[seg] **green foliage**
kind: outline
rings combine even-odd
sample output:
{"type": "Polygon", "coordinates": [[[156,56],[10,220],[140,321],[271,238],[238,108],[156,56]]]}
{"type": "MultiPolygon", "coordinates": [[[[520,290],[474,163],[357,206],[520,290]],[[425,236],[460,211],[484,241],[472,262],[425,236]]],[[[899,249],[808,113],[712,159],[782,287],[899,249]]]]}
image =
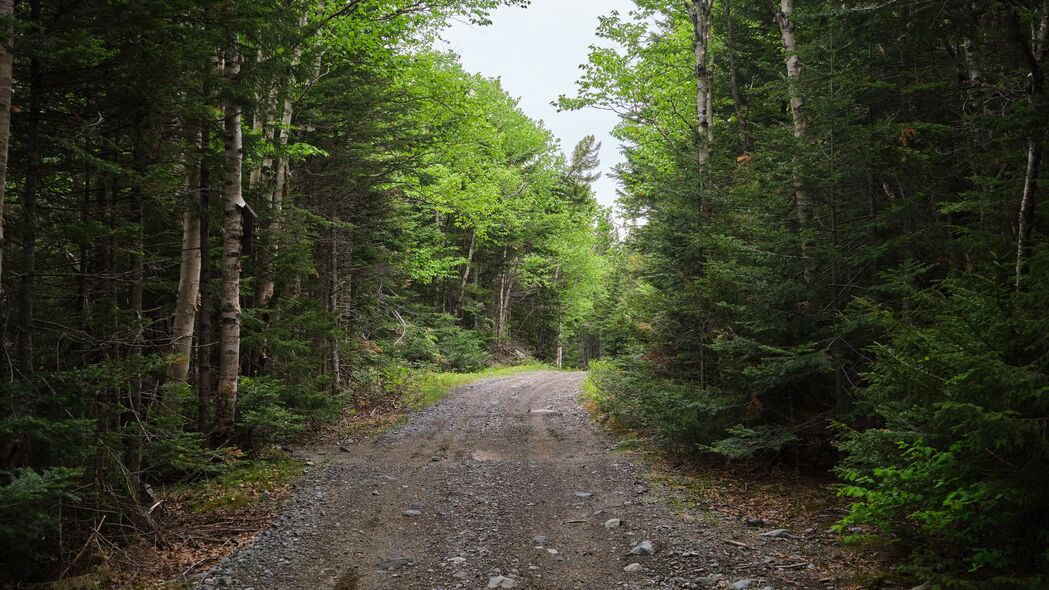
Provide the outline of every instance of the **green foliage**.
{"type": "Polygon", "coordinates": [[[169,496],[183,503],[186,510],[197,513],[235,510],[256,503],[264,492],[271,492],[286,487],[296,475],[302,474],[303,464],[299,461],[276,457],[248,461],[232,462],[227,464],[217,476],[188,485],[173,487],[169,492],[169,496]]]}
{"type": "Polygon", "coordinates": [[[549,366],[534,362],[532,363],[502,367],[494,367],[478,371],[466,373],[448,373],[432,372],[424,374],[417,383],[418,399],[413,405],[418,408],[428,407],[438,402],[448,393],[456,388],[487,378],[508,376],[530,371],[543,370],[550,370],[549,366]]]}
{"type": "Polygon", "coordinates": [[[841,447],[846,456],[839,470],[846,483],[841,493],[856,500],[850,515],[838,527],[869,523],[891,538],[921,543],[921,559],[915,567],[941,582],[955,578],[992,587],[1033,587],[1042,582],[1049,546],[1044,524],[1049,518],[1046,482],[1049,477],[1049,439],[1040,423],[1049,410],[1049,356],[1041,326],[1046,314],[1046,280],[1033,281],[1031,292],[1018,294],[985,276],[957,273],[924,289],[896,281],[900,304],[894,305],[858,301],[856,311],[884,330],[884,339],[870,348],[875,357],[860,396],[885,423],[879,429],[846,430],[841,447]]]}
{"type": "Polygon", "coordinates": [[[51,543],[60,525],[62,503],[74,504],[79,501],[76,492],[83,470],[75,468],[55,467],[39,471],[28,468],[7,472],[0,472],[0,547],[5,547],[0,564],[5,571],[18,576],[26,576],[42,568],[54,566],[55,557],[51,543]]]}
{"type": "Polygon", "coordinates": [[[440,368],[445,371],[469,373],[479,371],[489,360],[485,339],[474,331],[467,330],[453,324],[435,329],[435,334],[440,352],[440,368]]]}
{"type": "Polygon", "coordinates": [[[238,411],[241,415],[240,426],[244,431],[244,436],[249,445],[255,447],[287,440],[303,431],[307,416],[305,412],[316,411],[331,403],[330,397],[312,392],[299,392],[278,380],[270,378],[253,378],[241,377],[240,382],[240,394],[238,398],[238,411]]]}
{"type": "Polygon", "coordinates": [[[1046,64],[1036,23],[1048,23],[1044,5],[946,3],[935,16],[913,6],[789,2],[800,75],[790,81],[780,27],[766,2],[713,3],[710,53],[713,119],[708,159],[697,123],[696,33],[683,7],[658,0],[635,0],[633,9],[604,17],[574,94],[559,99],[562,109],[595,107],[617,112],[625,161],[617,170],[628,234],[607,258],[609,269],[586,328],[615,361],[593,364],[592,394],[598,408],[622,425],[684,448],[733,460],[792,460],[800,470],[837,466],[856,505],[839,530],[868,524],[912,554],[909,567],[936,587],[1039,588],[1049,581],[1045,415],[1047,341],[1045,215],[1031,216],[1031,236],[1021,235],[1016,218],[1026,191],[1044,195],[1044,151],[1047,105],[1046,64]],[[1008,96],[1002,88],[1025,88],[1008,96]]]}
{"type": "Polygon", "coordinates": [[[759,425],[752,427],[740,425],[735,425],[726,430],[727,437],[717,441],[707,448],[712,452],[731,460],[745,460],[770,453],[777,454],[781,452],[789,445],[799,442],[799,437],[788,429],[767,425],[759,425]]]}
{"type": "Polygon", "coordinates": [[[722,431],[725,407],[706,391],[689,382],[676,382],[648,373],[644,366],[624,360],[606,361],[591,362],[588,389],[598,411],[612,419],[617,426],[642,432],[663,444],[689,451],[695,451],[715,441],[722,431]]]}

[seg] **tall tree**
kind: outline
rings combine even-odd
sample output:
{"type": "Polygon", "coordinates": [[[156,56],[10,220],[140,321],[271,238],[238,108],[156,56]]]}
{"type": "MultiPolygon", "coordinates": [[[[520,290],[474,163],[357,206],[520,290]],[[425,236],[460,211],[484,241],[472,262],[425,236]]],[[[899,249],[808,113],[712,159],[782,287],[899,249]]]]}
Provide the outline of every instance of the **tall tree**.
{"type": "Polygon", "coordinates": [[[241,66],[241,57],[235,36],[230,36],[225,47],[223,72],[225,84],[222,103],[224,116],[223,139],[225,153],[223,163],[223,204],[221,285],[219,305],[220,317],[219,363],[214,431],[216,441],[225,441],[231,433],[234,421],[240,371],[241,320],[242,315],[240,293],[243,222],[247,204],[242,195],[242,177],[243,147],[241,124],[242,108],[239,95],[241,66]]]}
{"type": "MultiPolygon", "coordinates": [[[[0,19],[3,23],[3,34],[4,38],[0,44],[0,276],[2,276],[2,265],[5,242],[4,233],[4,208],[6,196],[6,190],[9,146],[10,142],[10,123],[12,106],[13,63],[12,50],[14,30],[13,22],[14,14],[14,0],[0,0],[0,19]]],[[[2,306],[4,297],[2,281],[0,281],[0,306],[2,306]]]]}
{"type": "Polygon", "coordinates": [[[709,159],[713,132],[713,82],[711,74],[710,46],[711,40],[711,17],[714,0],[691,0],[688,4],[688,13],[693,27],[693,50],[695,62],[697,121],[696,129],[699,163],[704,166],[709,159]]]}

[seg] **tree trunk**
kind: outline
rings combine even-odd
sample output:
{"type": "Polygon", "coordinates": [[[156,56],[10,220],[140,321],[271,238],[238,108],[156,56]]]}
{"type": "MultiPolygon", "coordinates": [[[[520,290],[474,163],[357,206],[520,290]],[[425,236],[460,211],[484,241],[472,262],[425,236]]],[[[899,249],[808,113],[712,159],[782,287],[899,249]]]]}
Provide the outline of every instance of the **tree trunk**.
{"type": "MultiPolygon", "coordinates": [[[[1039,190],[1039,180],[1045,131],[1045,118],[1044,113],[1038,120],[1028,140],[1027,161],[1023,191],[1019,209],[1017,235],[1017,256],[1015,272],[1015,286],[1017,290],[1023,289],[1032,247],[1031,242],[1036,210],[1036,202],[1039,190]]],[[[1026,52],[1031,72],[1030,99],[1032,103],[1037,104],[1044,91],[1044,83],[1041,66],[1049,49],[1049,0],[1042,3],[1042,14],[1032,40],[1030,50],[1026,52]]]]}
{"type": "Polygon", "coordinates": [[[712,135],[712,83],[709,64],[710,18],[713,4],[713,0],[693,0],[689,3],[688,11],[693,27],[693,43],[695,59],[695,71],[697,83],[697,124],[696,131],[698,146],[698,157],[700,165],[705,165],[709,158],[712,135]]]}
{"type": "MultiPolygon", "coordinates": [[[[7,26],[4,31],[7,41],[0,45],[0,278],[2,278],[2,265],[5,242],[4,233],[4,211],[5,191],[7,176],[7,166],[10,138],[10,120],[13,74],[13,58],[9,46],[12,42],[13,26],[7,26]]],[[[13,17],[14,0],[0,0],[0,19],[9,19],[13,17]]],[[[4,297],[2,280],[0,280],[0,309],[3,305],[4,297]]]]}
{"type": "MultiPolygon", "coordinates": [[[[41,68],[38,57],[30,58],[30,80],[27,140],[27,164],[23,202],[23,273],[20,287],[19,326],[19,366],[23,379],[30,380],[33,372],[33,299],[36,245],[36,205],[41,186],[40,155],[40,95],[43,83],[41,68]]],[[[39,23],[41,16],[40,0],[33,0],[30,5],[32,23],[39,23]]]]}
{"type": "MultiPolygon", "coordinates": [[[[228,439],[233,427],[238,389],[241,315],[240,292],[241,257],[243,230],[243,210],[246,204],[242,194],[242,149],[241,108],[231,93],[227,92],[223,99],[224,117],[224,191],[222,273],[220,300],[220,355],[214,436],[216,442],[223,442],[228,439]]],[[[238,82],[240,71],[238,51],[234,40],[230,40],[225,59],[224,72],[228,84],[234,85],[238,82]]]]}
{"type": "MultiPolygon", "coordinates": [[[[134,320],[135,330],[130,352],[130,357],[141,357],[143,352],[145,323],[143,314],[144,306],[143,296],[144,268],[144,200],[142,178],[145,171],[145,133],[146,117],[141,112],[136,116],[133,143],[133,171],[129,193],[131,204],[131,221],[135,228],[130,240],[131,266],[131,282],[129,294],[129,301],[134,320]]],[[[129,382],[129,397],[126,416],[128,432],[124,455],[125,466],[128,476],[128,492],[137,503],[140,499],[142,456],[149,405],[145,397],[145,381],[140,373],[129,382]]]]}
{"type": "Polygon", "coordinates": [[[556,365],[559,369],[563,367],[563,317],[559,317],[557,340],[556,365]]]}
{"type": "Polygon", "coordinates": [[[1043,149],[1041,136],[1030,138],[1028,143],[1026,172],[1018,219],[1017,254],[1015,273],[1015,287],[1019,290],[1023,288],[1025,278],[1028,273],[1028,262],[1032,247],[1031,243],[1032,231],[1035,220],[1036,202],[1039,185],[1038,180],[1043,149]]]}
{"type": "Polygon", "coordinates": [[[724,0],[726,24],[726,48],[728,56],[731,92],[735,112],[739,127],[741,152],[745,154],[749,151],[749,139],[747,129],[747,122],[744,114],[738,85],[736,57],[734,47],[733,22],[731,11],[731,0],[724,0]]]}
{"type": "Polygon", "coordinates": [[[210,431],[212,394],[211,383],[211,279],[210,256],[210,197],[212,190],[210,186],[210,169],[207,157],[207,147],[210,142],[210,132],[206,125],[202,130],[201,138],[202,154],[200,160],[199,189],[200,208],[199,239],[200,255],[199,278],[199,304],[197,328],[198,332],[197,369],[198,402],[197,425],[199,432],[206,433],[210,431]]]}
{"type": "MultiPolygon", "coordinates": [[[[808,128],[808,121],[803,111],[804,104],[800,89],[801,67],[793,23],[791,19],[793,11],[793,0],[781,0],[781,7],[775,18],[780,30],[782,44],[785,54],[788,93],[793,126],[793,133],[799,148],[808,128]]],[[[800,166],[795,156],[794,175],[794,195],[797,208],[797,214],[801,232],[807,234],[812,224],[813,214],[813,206],[801,182],[800,166]]],[[[805,260],[805,282],[812,283],[815,278],[815,268],[811,261],[811,252],[814,246],[812,238],[805,234],[802,240],[802,255],[805,260]]]]}
{"type": "Polygon", "coordinates": [[[516,270],[507,264],[510,262],[509,253],[509,247],[503,247],[503,267],[500,273],[500,284],[497,309],[496,312],[496,327],[497,339],[501,342],[506,340],[508,336],[507,326],[510,310],[513,287],[516,280],[516,270]]]}
{"type": "Polygon", "coordinates": [[[330,338],[329,346],[333,393],[338,394],[342,389],[339,344],[339,334],[340,320],[338,300],[339,296],[338,249],[334,220],[333,219],[330,235],[329,262],[328,310],[333,322],[333,328],[330,338]]]}
{"type": "Polygon", "coordinates": [[[461,273],[459,288],[456,294],[456,300],[452,307],[452,314],[457,318],[461,318],[462,310],[462,306],[465,299],[465,291],[470,275],[476,240],[476,230],[471,230],[469,247],[465,265],[461,273]]]}
{"type": "Polygon", "coordinates": [[[185,201],[182,224],[183,230],[180,276],[175,313],[172,331],[172,353],[174,357],[169,365],[168,372],[169,381],[186,383],[189,375],[195,320],[199,302],[201,267],[201,215],[198,211],[200,201],[201,165],[201,134],[197,129],[189,133],[186,161],[186,186],[185,201]]]}
{"type": "MultiPolygon", "coordinates": [[[[275,155],[271,163],[273,179],[266,179],[264,199],[269,210],[269,229],[266,241],[260,253],[262,273],[256,303],[258,307],[269,307],[275,293],[274,266],[278,248],[274,236],[279,232],[282,225],[283,201],[286,193],[289,174],[289,165],[287,159],[286,148],[289,140],[294,108],[293,91],[295,76],[291,74],[285,90],[279,125],[273,132],[274,148],[275,155]]],[[[298,67],[301,55],[301,45],[296,45],[292,59],[292,68],[298,67]]],[[[300,19],[300,26],[305,26],[305,19],[300,19]]]]}

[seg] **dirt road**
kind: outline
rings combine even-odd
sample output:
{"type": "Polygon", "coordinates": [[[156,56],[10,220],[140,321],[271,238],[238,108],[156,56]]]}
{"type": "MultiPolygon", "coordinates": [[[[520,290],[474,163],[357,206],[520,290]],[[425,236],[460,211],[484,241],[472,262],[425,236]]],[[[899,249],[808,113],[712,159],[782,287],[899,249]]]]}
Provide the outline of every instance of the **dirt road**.
{"type": "Polygon", "coordinates": [[[616,588],[838,588],[841,583],[821,570],[817,540],[798,537],[765,538],[757,535],[773,527],[753,528],[713,510],[694,509],[647,487],[644,467],[636,459],[612,450],[612,441],[597,431],[577,402],[582,373],[536,372],[481,382],[453,392],[442,403],[412,417],[408,424],[380,440],[357,443],[320,457],[274,526],[251,545],[211,571],[200,586],[250,589],[473,589],[494,588],[606,590],[616,588]],[[634,550],[646,540],[652,545],[652,555],[630,554],[634,550]]]}

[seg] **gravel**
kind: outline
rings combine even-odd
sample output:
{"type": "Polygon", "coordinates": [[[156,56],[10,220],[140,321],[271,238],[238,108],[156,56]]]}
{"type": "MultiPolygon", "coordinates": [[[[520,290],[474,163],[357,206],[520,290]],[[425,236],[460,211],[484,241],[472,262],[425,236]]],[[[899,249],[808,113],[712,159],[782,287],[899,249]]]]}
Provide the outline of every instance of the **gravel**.
{"type": "Polygon", "coordinates": [[[830,589],[846,587],[846,582],[814,566],[782,568],[789,564],[819,562],[821,550],[813,540],[785,544],[773,538],[754,547],[738,547],[723,541],[754,533],[742,520],[711,508],[682,511],[682,491],[651,485],[640,457],[612,452],[613,443],[598,430],[576,401],[584,373],[534,372],[490,380],[458,389],[439,404],[412,416],[408,423],[376,441],[345,441],[338,452],[302,451],[312,463],[270,529],[259,534],[253,543],[205,573],[195,588],[359,590],[372,589],[478,590],[488,588],[615,590],[726,587],[830,589]],[[643,567],[635,558],[645,556],[643,567]]]}

